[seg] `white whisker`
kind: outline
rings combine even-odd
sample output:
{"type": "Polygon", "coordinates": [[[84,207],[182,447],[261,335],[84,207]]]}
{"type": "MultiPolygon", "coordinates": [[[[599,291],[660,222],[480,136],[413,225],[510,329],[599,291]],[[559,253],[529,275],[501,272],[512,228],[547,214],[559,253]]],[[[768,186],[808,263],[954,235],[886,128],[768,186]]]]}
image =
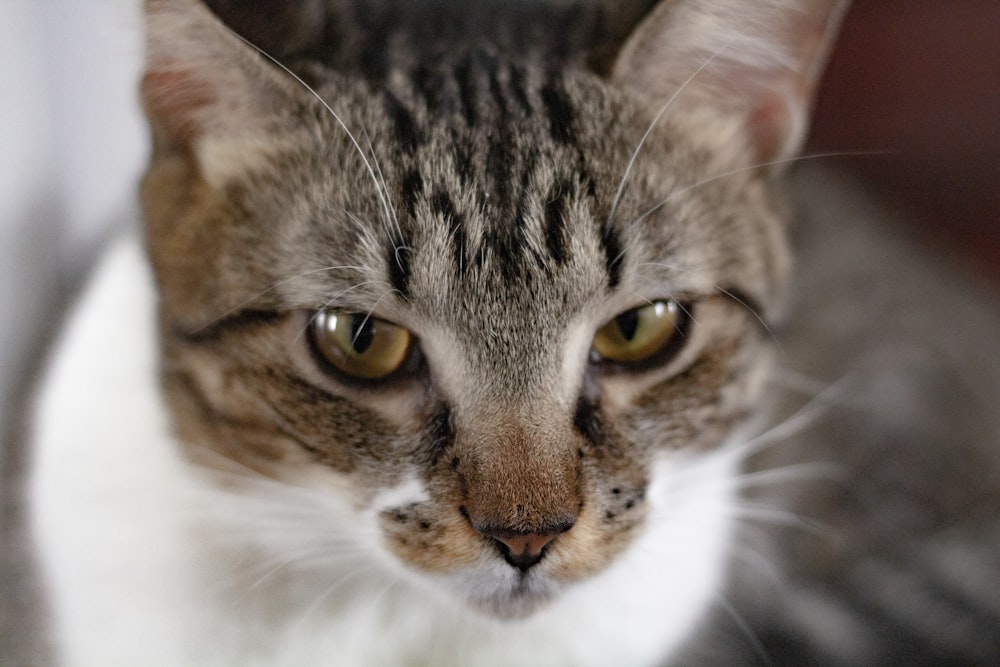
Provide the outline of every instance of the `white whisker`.
{"type": "Polygon", "coordinates": [[[366,128],[364,134],[369,150],[382,190],[385,194],[391,216],[389,221],[393,227],[386,230],[389,236],[394,243],[397,249],[397,263],[398,261],[398,248],[403,242],[403,234],[398,219],[396,210],[389,195],[389,190],[382,170],[369,135],[366,128]],[[395,237],[392,235],[395,231],[395,237]]]}
{"type": "Polygon", "coordinates": [[[714,596],[719,606],[727,615],[737,628],[740,633],[747,639],[753,651],[762,662],[769,667],[774,667],[774,662],[768,655],[764,646],[760,639],[753,630],[749,624],[732,604],[721,593],[714,596]]]}
{"type": "Polygon", "coordinates": [[[277,66],[300,85],[323,106],[328,113],[333,117],[350,140],[361,159],[376,189],[376,194],[379,200],[385,216],[386,224],[390,225],[394,217],[387,193],[383,189],[371,163],[355,136],[348,127],[343,119],[321,95],[288,67],[266,51],[227,27],[223,26],[231,34],[277,66]]]}
{"type": "Polygon", "coordinates": [[[735,37],[721,47],[701,64],[674,92],[668,100],[663,104],[646,130],[632,154],[621,179],[606,222],[606,226],[610,226],[614,219],[629,176],[641,150],[653,130],[667,110],[671,107],[674,102],[694,79],[702,73],[713,61],[733,43],[735,37]]]}
{"type": "MultiPolygon", "coordinates": [[[[320,313],[327,309],[335,306],[337,302],[350,292],[363,287],[371,285],[388,285],[385,281],[378,280],[362,281],[344,289],[330,297],[327,301],[310,316],[305,326],[301,327],[296,335],[289,344],[287,351],[290,353],[292,346],[297,344],[315,322],[320,313]]],[[[395,291],[391,288],[383,292],[383,293],[376,302],[374,309],[386,294],[395,291]]],[[[372,311],[368,311],[370,316],[372,311]]]]}
{"type": "Polygon", "coordinates": [[[260,569],[265,569],[264,573],[258,577],[248,586],[244,589],[240,595],[231,602],[232,607],[238,606],[258,589],[283,570],[289,569],[291,566],[310,561],[333,559],[333,555],[324,549],[305,550],[286,556],[274,564],[270,564],[260,569]]]}
{"type": "Polygon", "coordinates": [[[302,628],[306,623],[309,617],[317,612],[331,595],[365,574],[376,570],[375,566],[369,563],[367,566],[345,572],[344,574],[329,585],[306,607],[300,612],[299,617],[293,628],[302,628]]]}
{"type": "Polygon", "coordinates": [[[335,271],[346,271],[350,270],[362,272],[366,271],[365,267],[353,265],[333,265],[304,271],[274,283],[272,285],[228,309],[210,321],[196,329],[195,333],[206,329],[236,313],[263,296],[288,284],[306,277],[322,273],[327,273],[335,271]]]}
{"type": "Polygon", "coordinates": [[[811,399],[786,419],[744,442],[734,445],[744,458],[761,451],[771,444],[783,441],[801,432],[816,422],[829,408],[829,407],[844,390],[850,375],[846,375],[839,380],[829,386],[811,399]]]}
{"type": "Polygon", "coordinates": [[[797,156],[764,162],[729,170],[704,179],[674,191],[648,209],[638,217],[631,221],[630,225],[637,225],[651,215],[670,202],[676,197],[719,180],[743,173],[776,166],[803,161],[841,157],[879,155],[883,152],[873,151],[841,151],[797,156]]]}
{"type": "MultiPolygon", "coordinates": [[[[756,311],[751,305],[729,290],[716,283],[710,281],[709,286],[714,290],[730,299],[745,309],[762,327],[775,344],[780,354],[785,355],[784,349],[773,330],[761,314],[756,311]]],[[[646,262],[638,264],[638,267],[651,266],[657,267],[690,275],[697,275],[692,271],[676,265],[669,264],[662,262],[646,262]]],[[[652,282],[656,282],[649,279],[652,282]]]]}
{"type": "Polygon", "coordinates": [[[750,503],[745,501],[736,504],[730,508],[728,516],[744,521],[751,521],[786,527],[798,528],[810,533],[822,536],[831,532],[830,527],[817,521],[805,517],[795,512],[774,506],[761,503],[750,503]]]}
{"type": "Polygon", "coordinates": [[[844,472],[842,467],[832,463],[815,462],[811,463],[800,463],[738,475],[735,480],[735,488],[743,489],[756,487],[807,481],[815,481],[820,479],[833,480],[841,478],[844,472]]]}

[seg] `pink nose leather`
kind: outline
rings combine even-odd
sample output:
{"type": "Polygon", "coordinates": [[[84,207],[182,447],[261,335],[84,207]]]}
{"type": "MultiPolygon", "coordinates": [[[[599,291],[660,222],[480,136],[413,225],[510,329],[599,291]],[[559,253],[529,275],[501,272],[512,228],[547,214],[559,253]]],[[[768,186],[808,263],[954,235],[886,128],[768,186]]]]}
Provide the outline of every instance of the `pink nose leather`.
{"type": "Polygon", "coordinates": [[[498,541],[505,545],[511,555],[515,558],[537,558],[541,556],[544,548],[555,538],[556,534],[517,534],[510,536],[494,536],[498,541]]]}
{"type": "Polygon", "coordinates": [[[506,561],[511,565],[524,572],[536,564],[542,559],[546,547],[560,534],[567,531],[573,523],[567,523],[552,531],[541,533],[525,533],[502,531],[484,531],[483,534],[496,540],[500,550],[506,561]]]}

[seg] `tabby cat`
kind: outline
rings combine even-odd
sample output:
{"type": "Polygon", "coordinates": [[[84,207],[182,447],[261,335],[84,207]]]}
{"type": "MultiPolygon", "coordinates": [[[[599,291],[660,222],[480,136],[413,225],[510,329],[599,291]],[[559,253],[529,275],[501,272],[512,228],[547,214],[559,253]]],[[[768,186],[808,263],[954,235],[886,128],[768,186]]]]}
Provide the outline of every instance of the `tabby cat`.
{"type": "Polygon", "coordinates": [[[831,176],[791,167],[805,135],[811,99],[846,3],[838,0],[548,0],[372,0],[233,1],[146,0],[147,58],[141,89],[154,147],[142,187],[144,234],[113,247],[67,327],[39,399],[32,500],[57,662],[66,665],[343,665],[996,664],[1000,659],[1000,452],[999,311],[886,230],[880,212],[831,176]]]}

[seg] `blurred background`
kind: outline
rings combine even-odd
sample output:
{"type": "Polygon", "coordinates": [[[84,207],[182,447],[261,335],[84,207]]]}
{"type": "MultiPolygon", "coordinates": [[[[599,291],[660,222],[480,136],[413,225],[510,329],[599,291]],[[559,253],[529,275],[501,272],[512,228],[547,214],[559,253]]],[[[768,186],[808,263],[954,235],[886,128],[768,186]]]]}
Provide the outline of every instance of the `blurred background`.
{"type": "MultiPolygon", "coordinates": [[[[0,426],[4,435],[22,406],[18,401],[26,377],[37,365],[38,353],[55,332],[51,330],[108,231],[135,218],[134,190],[145,152],[145,136],[134,91],[141,60],[139,0],[0,0],[0,209],[0,426]]],[[[14,454],[10,445],[0,449],[0,463],[14,454]]]]}
{"type": "MultiPolygon", "coordinates": [[[[134,90],[141,59],[138,0],[0,0],[0,275],[0,421],[0,434],[5,434],[24,409],[23,393],[60,316],[103,240],[114,228],[136,224],[135,189],[147,147],[134,90]]],[[[895,200],[912,222],[911,232],[958,260],[983,281],[1000,290],[1000,190],[995,183],[1000,165],[1000,7],[998,0],[857,0],[849,15],[820,95],[810,152],[853,151],[870,154],[831,161],[858,176],[882,196],[895,200]]],[[[20,467],[14,440],[7,436],[0,450],[0,465],[9,472],[20,467]]]]}
{"type": "Polygon", "coordinates": [[[854,0],[819,94],[809,151],[883,151],[879,154],[835,161],[837,165],[857,175],[873,192],[895,203],[909,219],[913,233],[966,267],[996,290],[1000,288],[1000,88],[1000,2],[992,0],[854,0]]]}

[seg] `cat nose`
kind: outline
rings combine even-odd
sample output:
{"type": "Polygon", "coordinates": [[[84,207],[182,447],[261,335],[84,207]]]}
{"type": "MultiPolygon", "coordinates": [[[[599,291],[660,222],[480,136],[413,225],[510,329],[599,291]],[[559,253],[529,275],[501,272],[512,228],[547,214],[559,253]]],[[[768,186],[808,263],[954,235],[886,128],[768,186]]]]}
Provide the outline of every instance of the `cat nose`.
{"type": "Polygon", "coordinates": [[[505,560],[511,565],[524,573],[529,569],[541,561],[546,548],[556,537],[572,528],[574,522],[570,520],[551,527],[542,532],[533,532],[529,533],[488,529],[479,531],[484,535],[493,539],[505,560]]]}

